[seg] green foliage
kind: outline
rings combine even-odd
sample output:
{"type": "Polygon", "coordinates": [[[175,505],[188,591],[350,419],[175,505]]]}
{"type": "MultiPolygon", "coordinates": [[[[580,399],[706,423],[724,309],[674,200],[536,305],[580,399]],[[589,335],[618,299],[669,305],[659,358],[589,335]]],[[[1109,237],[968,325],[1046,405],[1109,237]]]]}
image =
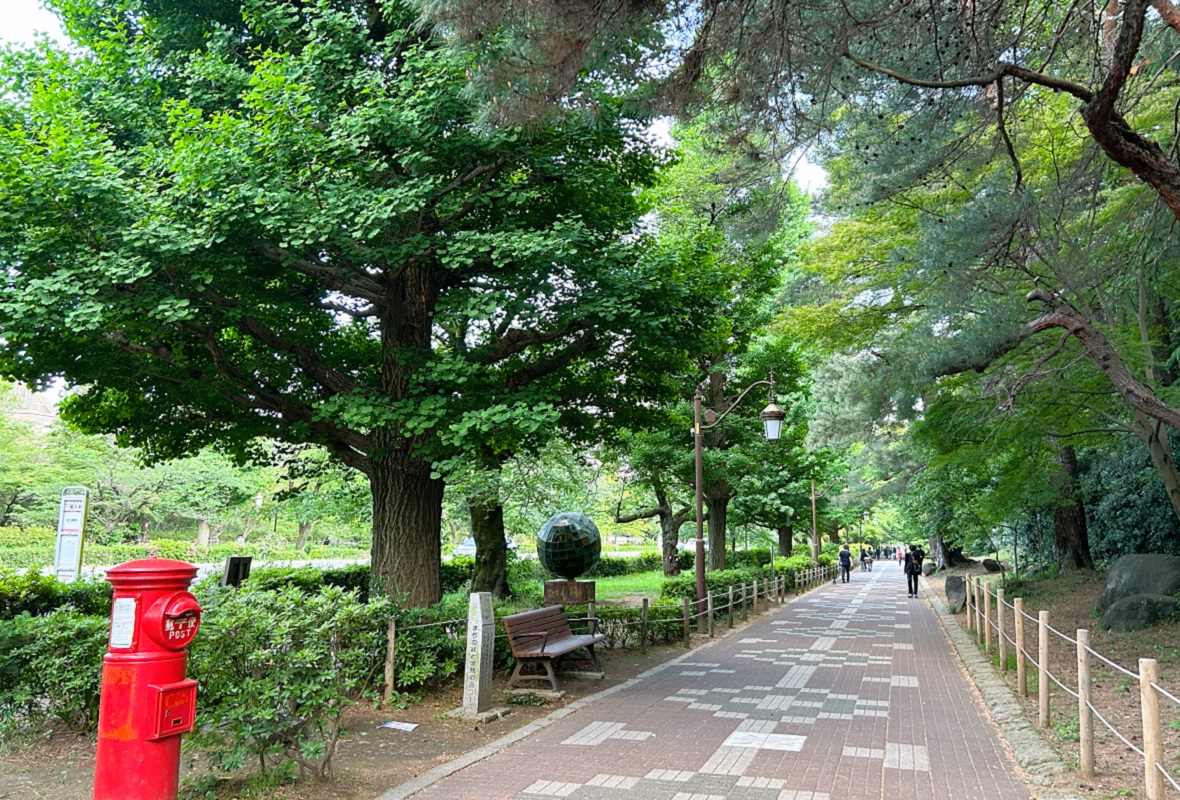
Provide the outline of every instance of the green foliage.
{"type": "Polygon", "coordinates": [[[109,616],[112,592],[110,584],[104,580],[80,581],[64,585],[51,576],[43,576],[37,569],[29,569],[23,575],[0,570],[0,620],[10,619],[25,613],[35,616],[41,616],[59,609],[70,610],[82,615],[109,616]]]}
{"type": "Polygon", "coordinates": [[[0,619],[0,738],[33,731],[47,722],[59,722],[79,731],[91,731],[97,722],[102,659],[107,647],[109,624],[107,617],[86,616],[70,610],[55,610],[41,617],[25,613],[11,619],[0,619]]]}
{"type": "Polygon", "coordinates": [[[210,592],[203,600],[206,608],[201,630],[191,649],[191,675],[201,683],[197,714],[202,723],[192,739],[208,755],[213,768],[231,773],[248,763],[279,766],[292,761],[314,777],[328,774],[336,747],[343,712],[361,695],[377,687],[384,650],[385,624],[393,609],[386,600],[362,603],[355,594],[330,585],[310,593],[291,586],[275,591],[247,587],[210,592]]]}
{"type": "Polygon", "coordinates": [[[444,594],[448,594],[458,590],[468,588],[475,566],[475,559],[471,557],[454,557],[450,562],[442,562],[440,566],[440,578],[444,594]]]}
{"type": "Polygon", "coordinates": [[[52,557],[56,539],[56,532],[54,528],[43,526],[29,526],[27,527],[0,527],[0,551],[16,548],[36,547],[47,553],[52,557]]]}
{"type": "MultiPolygon", "coordinates": [[[[734,591],[739,591],[742,583],[747,584],[747,592],[751,591],[751,585],[754,580],[762,581],[770,577],[769,569],[742,568],[738,569],[715,570],[706,572],[706,591],[716,594],[726,594],[730,586],[736,587],[734,591]]],[[[661,588],[660,597],[664,599],[695,598],[695,576],[690,573],[666,579],[661,588]]]]}

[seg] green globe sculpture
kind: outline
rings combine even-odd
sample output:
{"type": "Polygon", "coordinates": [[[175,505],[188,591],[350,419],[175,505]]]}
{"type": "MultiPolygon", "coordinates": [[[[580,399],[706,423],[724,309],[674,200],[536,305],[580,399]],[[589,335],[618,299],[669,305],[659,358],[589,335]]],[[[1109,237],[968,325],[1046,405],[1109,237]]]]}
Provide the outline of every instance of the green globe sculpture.
{"type": "Polygon", "coordinates": [[[591,570],[598,563],[601,553],[601,540],[599,531],[594,523],[585,515],[572,512],[563,512],[550,517],[543,525],[537,537],[537,550],[540,563],[551,573],[566,580],[573,580],[591,570]]]}

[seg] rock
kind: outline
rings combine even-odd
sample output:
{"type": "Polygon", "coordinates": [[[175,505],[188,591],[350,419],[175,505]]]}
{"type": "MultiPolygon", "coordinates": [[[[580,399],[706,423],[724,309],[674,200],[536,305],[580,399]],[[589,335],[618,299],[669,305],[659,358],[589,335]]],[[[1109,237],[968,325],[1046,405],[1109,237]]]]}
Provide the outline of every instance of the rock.
{"type": "Polygon", "coordinates": [[[988,572],[1003,572],[1004,570],[1002,563],[994,559],[986,558],[982,560],[982,564],[988,572]]]}
{"type": "Polygon", "coordinates": [[[928,577],[934,573],[936,569],[936,565],[934,563],[929,561],[925,561],[922,565],[922,575],[928,577]]]}
{"type": "Polygon", "coordinates": [[[959,613],[965,608],[967,600],[967,593],[966,578],[963,576],[948,576],[945,582],[945,592],[949,607],[952,613],[959,613]]]}
{"type": "Polygon", "coordinates": [[[1138,594],[1118,601],[1109,607],[1102,618],[1102,626],[1108,630],[1123,631],[1140,630],[1167,619],[1177,612],[1178,602],[1174,596],[1153,594],[1138,594]]]}
{"type": "Polygon", "coordinates": [[[1140,594],[1173,596],[1180,592],[1180,556],[1153,554],[1124,555],[1112,566],[1107,576],[1104,591],[1097,602],[1095,610],[1098,615],[1103,615],[1112,606],[1121,600],[1140,594]]]}

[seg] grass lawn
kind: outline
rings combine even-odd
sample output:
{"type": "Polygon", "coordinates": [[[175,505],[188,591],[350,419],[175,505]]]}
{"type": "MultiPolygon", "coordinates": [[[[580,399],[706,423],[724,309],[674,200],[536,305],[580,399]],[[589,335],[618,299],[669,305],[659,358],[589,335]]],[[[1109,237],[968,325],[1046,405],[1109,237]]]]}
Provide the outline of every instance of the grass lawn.
{"type": "Polygon", "coordinates": [[[659,596],[660,590],[664,577],[661,569],[653,571],[609,578],[602,578],[596,579],[596,596],[599,601],[648,597],[653,600],[659,596]]]}

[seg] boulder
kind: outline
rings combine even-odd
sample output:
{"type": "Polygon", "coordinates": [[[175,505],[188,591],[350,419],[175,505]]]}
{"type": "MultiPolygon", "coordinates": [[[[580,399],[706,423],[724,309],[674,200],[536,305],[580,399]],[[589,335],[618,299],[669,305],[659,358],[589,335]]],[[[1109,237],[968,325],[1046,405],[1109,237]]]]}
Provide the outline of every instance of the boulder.
{"type": "Polygon", "coordinates": [[[1123,631],[1140,630],[1167,619],[1177,612],[1178,602],[1175,596],[1151,594],[1139,594],[1117,601],[1108,608],[1102,618],[1102,625],[1106,630],[1123,631]]]}
{"type": "Polygon", "coordinates": [[[966,578],[963,576],[948,576],[945,582],[945,593],[950,609],[952,613],[959,613],[966,607],[967,597],[967,591],[966,578]]]}
{"type": "Polygon", "coordinates": [[[1004,570],[1002,563],[994,559],[986,558],[982,560],[982,564],[988,572],[1003,572],[1004,570]]]}
{"type": "Polygon", "coordinates": [[[1180,556],[1153,554],[1136,554],[1121,557],[1111,568],[1107,576],[1104,591],[1097,602],[1095,610],[1098,615],[1102,615],[1117,602],[1136,595],[1158,595],[1173,596],[1180,592],[1180,556]]]}
{"type": "Polygon", "coordinates": [[[933,574],[936,570],[936,566],[933,562],[925,561],[922,565],[922,575],[927,577],[933,574]]]}

